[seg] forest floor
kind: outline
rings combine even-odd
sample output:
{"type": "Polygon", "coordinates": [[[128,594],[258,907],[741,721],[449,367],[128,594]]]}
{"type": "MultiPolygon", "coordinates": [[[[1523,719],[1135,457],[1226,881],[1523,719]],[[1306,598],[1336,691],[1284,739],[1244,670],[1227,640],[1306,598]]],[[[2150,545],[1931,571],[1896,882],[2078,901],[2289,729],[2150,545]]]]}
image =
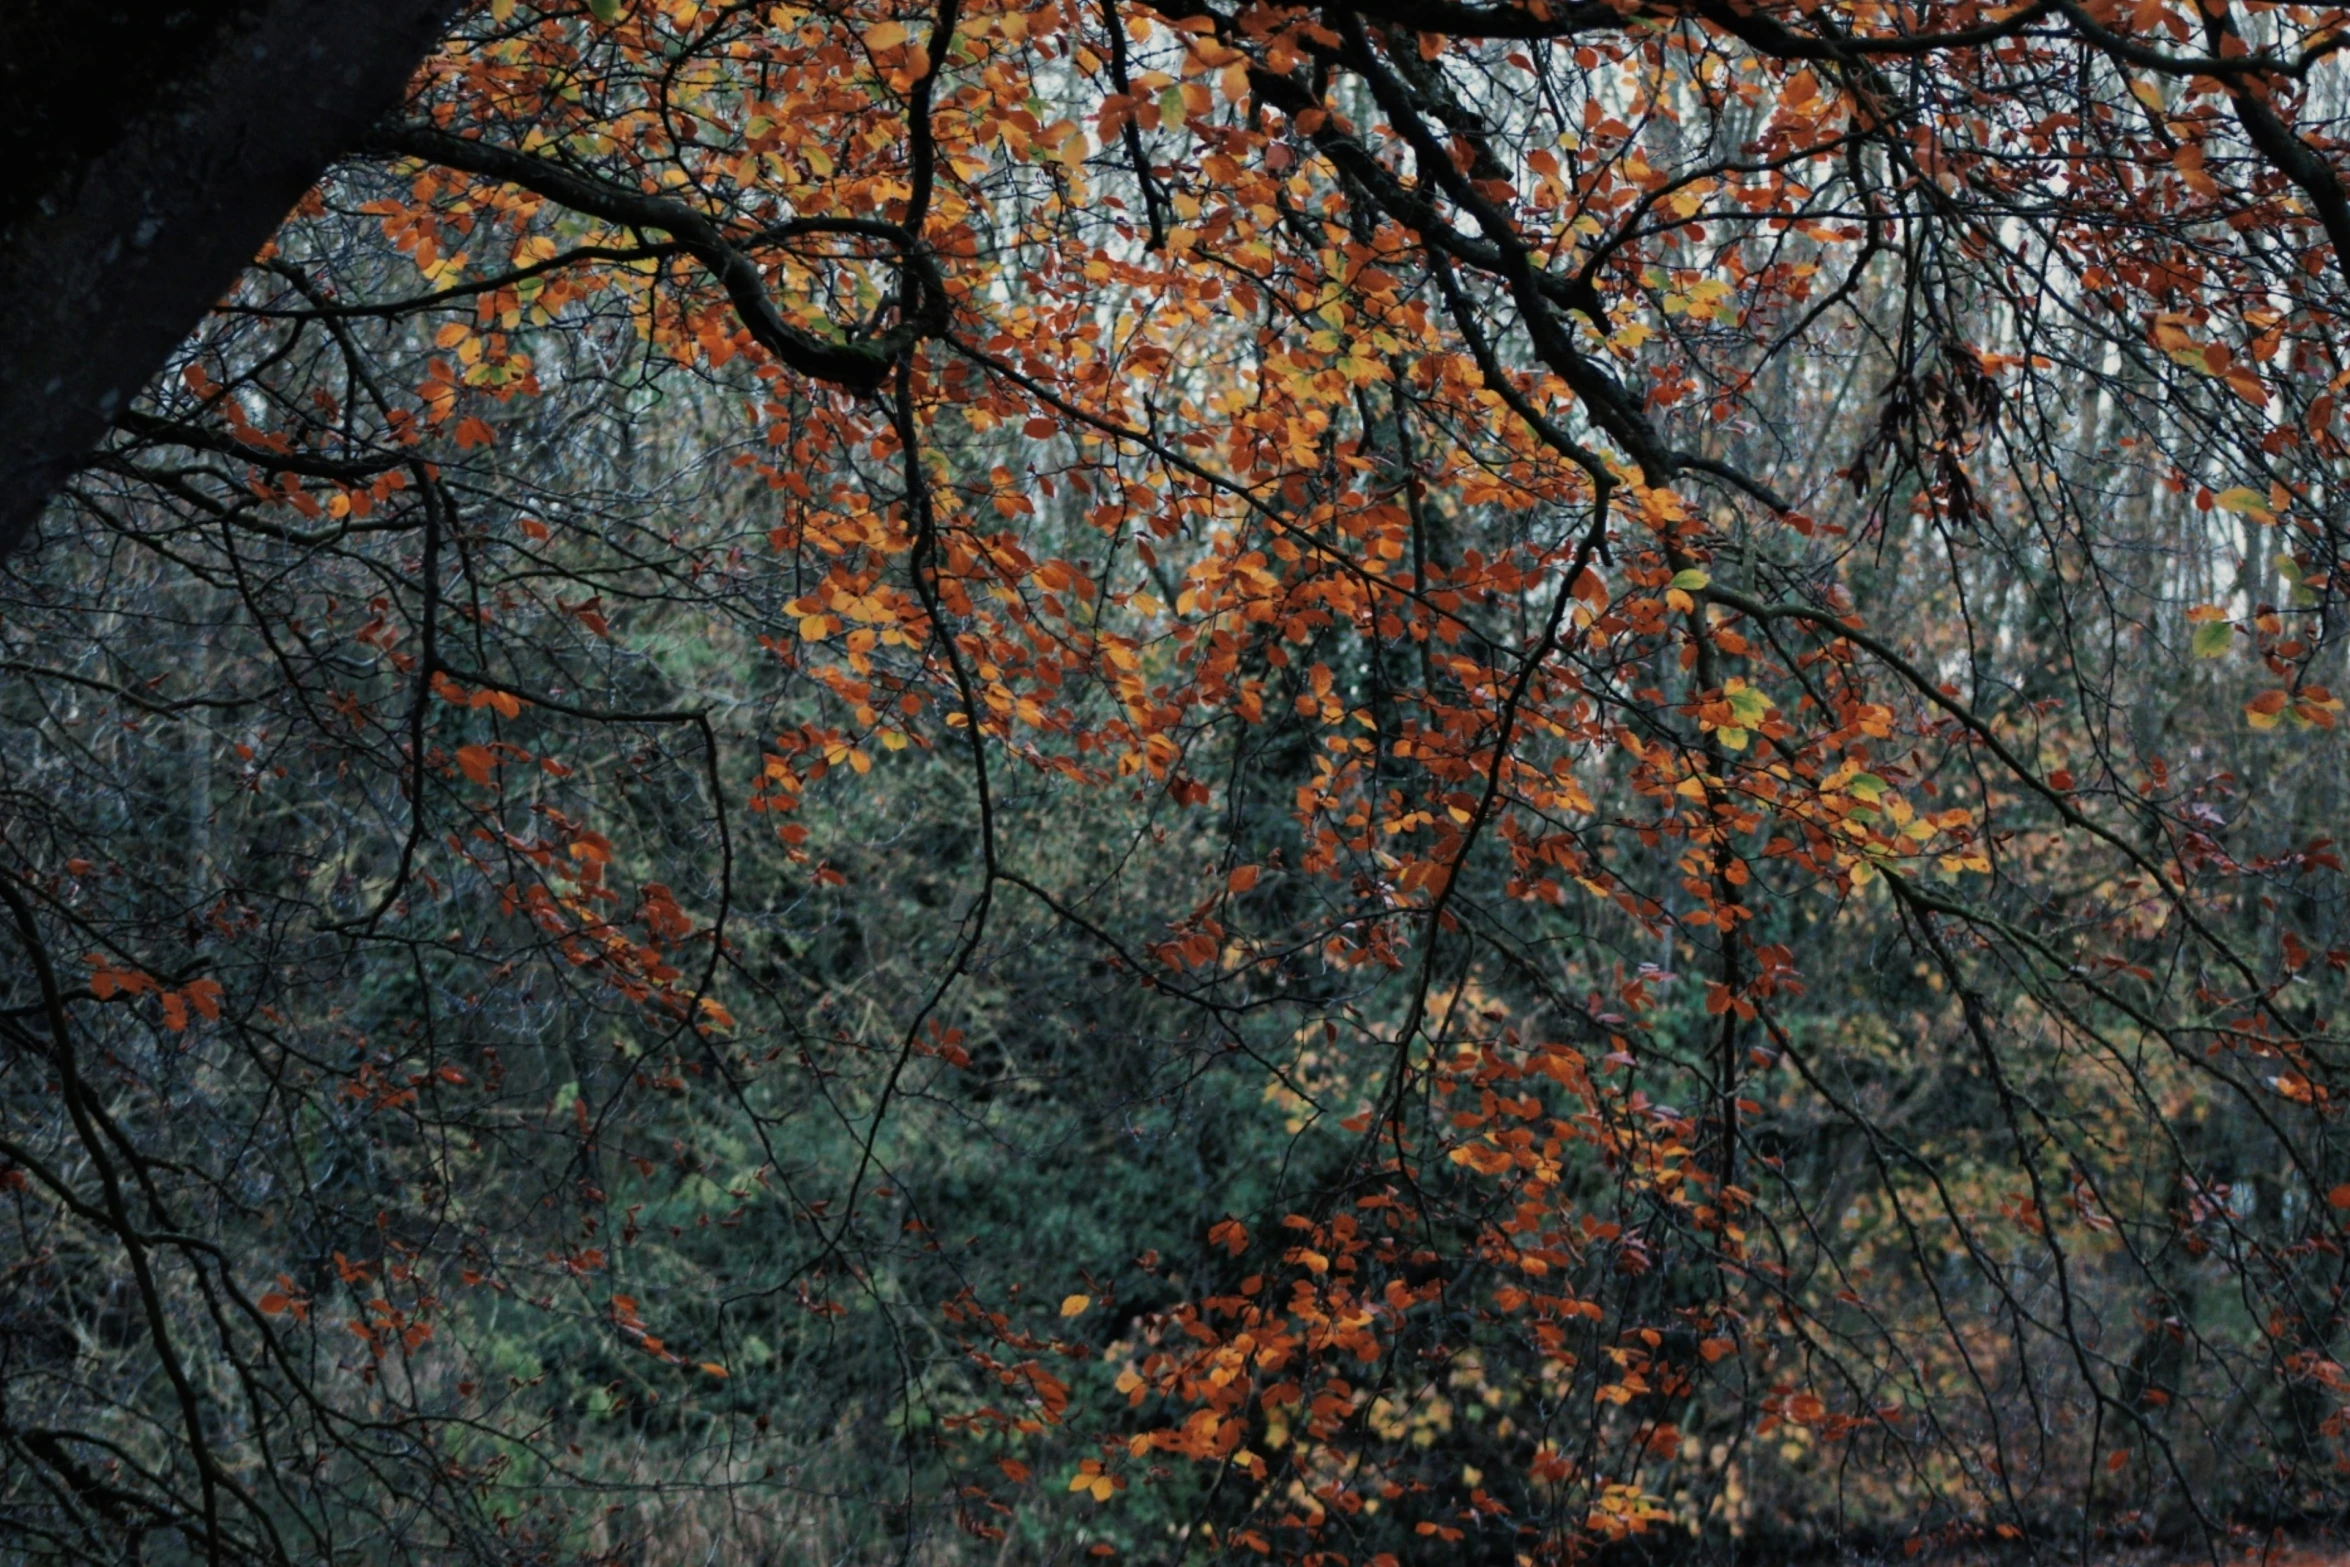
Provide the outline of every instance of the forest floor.
{"type": "MultiPolygon", "coordinates": [[[[2350,1567],[2350,1535],[2315,1533],[2304,1535],[2264,1537],[2248,1533],[2208,1551],[2182,1545],[2108,1546],[2092,1552],[2092,1567],[2350,1567]]],[[[2045,1548],[2036,1555],[2020,1548],[1996,1552],[1948,1546],[1911,1556],[1853,1555],[1853,1567],[1965,1567],[2051,1567],[2078,1561],[2077,1550],[2045,1548]]]]}

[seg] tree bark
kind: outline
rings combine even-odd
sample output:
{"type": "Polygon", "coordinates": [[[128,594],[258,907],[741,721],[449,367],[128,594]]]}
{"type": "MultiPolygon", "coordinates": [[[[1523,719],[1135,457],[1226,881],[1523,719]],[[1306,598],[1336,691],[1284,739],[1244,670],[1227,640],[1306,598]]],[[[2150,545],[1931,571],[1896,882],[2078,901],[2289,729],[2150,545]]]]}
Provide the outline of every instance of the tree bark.
{"type": "Polygon", "coordinates": [[[412,71],[440,39],[454,0],[11,0],[0,23],[0,85],[12,104],[0,151],[11,176],[0,193],[0,559],[20,542],[48,499],[333,160],[398,103],[412,71]]]}

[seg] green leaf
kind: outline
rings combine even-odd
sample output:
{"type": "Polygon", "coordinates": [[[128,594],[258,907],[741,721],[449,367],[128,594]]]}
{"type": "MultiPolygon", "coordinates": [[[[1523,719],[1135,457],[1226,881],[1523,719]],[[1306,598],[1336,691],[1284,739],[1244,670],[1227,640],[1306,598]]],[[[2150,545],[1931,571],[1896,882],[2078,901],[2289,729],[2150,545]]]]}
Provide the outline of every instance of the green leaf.
{"type": "Polygon", "coordinates": [[[2226,621],[2208,621],[2196,625],[2192,634],[2191,645],[2193,656],[2212,660],[2225,656],[2232,645],[2234,628],[2226,621]]]}
{"type": "Polygon", "coordinates": [[[622,13],[623,5],[622,0],[588,0],[588,9],[595,19],[608,25],[617,22],[622,13]]]}
{"type": "Polygon", "coordinates": [[[1676,573],[1668,585],[1671,589],[1694,593],[1710,585],[1710,575],[1701,569],[1691,568],[1676,573]]]}
{"type": "Polygon", "coordinates": [[[2243,486],[2236,486],[2221,492],[2216,498],[2217,507],[2232,513],[2268,517],[2268,497],[2264,492],[2243,486]]]}

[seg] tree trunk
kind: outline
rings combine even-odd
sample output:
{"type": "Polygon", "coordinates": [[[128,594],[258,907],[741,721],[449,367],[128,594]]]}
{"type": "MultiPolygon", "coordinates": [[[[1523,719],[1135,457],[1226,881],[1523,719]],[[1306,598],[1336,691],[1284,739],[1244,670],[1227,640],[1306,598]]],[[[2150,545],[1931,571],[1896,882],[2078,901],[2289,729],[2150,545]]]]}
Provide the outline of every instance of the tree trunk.
{"type": "Polygon", "coordinates": [[[397,102],[414,67],[439,40],[453,0],[11,0],[0,23],[0,81],[12,108],[0,150],[12,177],[0,194],[0,557],[5,557],[112,419],[186,337],[329,163],[397,102]]]}

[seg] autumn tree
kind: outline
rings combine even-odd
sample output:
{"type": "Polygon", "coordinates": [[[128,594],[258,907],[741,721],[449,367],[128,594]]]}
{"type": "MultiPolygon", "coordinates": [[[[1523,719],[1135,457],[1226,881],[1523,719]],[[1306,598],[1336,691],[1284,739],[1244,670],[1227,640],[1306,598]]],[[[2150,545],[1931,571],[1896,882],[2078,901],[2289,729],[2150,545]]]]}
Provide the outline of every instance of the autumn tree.
{"type": "Polygon", "coordinates": [[[1342,1564],[2017,1540],[2074,1553],[2332,1520],[2345,1502],[2342,748],[2340,321],[2350,288],[2337,8],[2211,3],[842,6],[481,4],[90,457],[6,583],[6,1131],[5,1508],[34,1554],[99,1560],[1245,1557],[1342,1564]]]}

